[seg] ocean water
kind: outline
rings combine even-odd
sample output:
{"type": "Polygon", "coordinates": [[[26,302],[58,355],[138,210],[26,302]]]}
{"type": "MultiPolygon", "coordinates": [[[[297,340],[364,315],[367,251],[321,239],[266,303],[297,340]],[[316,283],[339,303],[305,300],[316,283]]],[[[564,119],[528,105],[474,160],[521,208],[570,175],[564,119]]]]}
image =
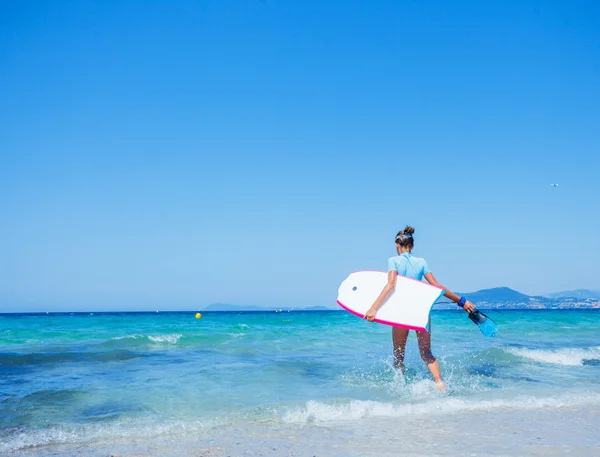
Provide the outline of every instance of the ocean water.
{"type": "Polygon", "coordinates": [[[432,319],[433,352],[438,359],[449,391],[438,393],[418,352],[413,331],[407,344],[406,377],[392,367],[391,327],[366,322],[342,311],[322,312],[206,313],[198,320],[193,313],[104,313],[17,315],[0,315],[0,455],[90,455],[213,455],[382,456],[391,455],[600,455],[600,311],[537,311],[491,311],[487,313],[501,326],[497,338],[485,339],[462,311],[434,311],[432,319]]]}

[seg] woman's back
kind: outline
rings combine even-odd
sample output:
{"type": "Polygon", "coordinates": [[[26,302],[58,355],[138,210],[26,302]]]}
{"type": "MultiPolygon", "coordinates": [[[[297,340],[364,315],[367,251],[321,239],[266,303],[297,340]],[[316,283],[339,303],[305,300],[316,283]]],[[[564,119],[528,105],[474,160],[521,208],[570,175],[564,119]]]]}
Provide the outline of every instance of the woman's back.
{"type": "Polygon", "coordinates": [[[397,256],[391,257],[388,260],[388,272],[395,270],[399,275],[411,278],[421,281],[426,274],[431,273],[425,259],[414,256],[408,252],[405,252],[397,256]]]}

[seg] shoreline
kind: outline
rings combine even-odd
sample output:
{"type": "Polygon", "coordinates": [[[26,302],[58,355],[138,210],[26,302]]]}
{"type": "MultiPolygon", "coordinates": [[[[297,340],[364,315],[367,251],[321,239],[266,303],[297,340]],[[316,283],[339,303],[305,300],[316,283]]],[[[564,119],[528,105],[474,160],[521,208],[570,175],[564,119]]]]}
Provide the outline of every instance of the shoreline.
{"type": "Polygon", "coordinates": [[[528,411],[500,410],[441,415],[386,418],[367,418],[354,421],[331,423],[324,425],[308,424],[300,426],[265,422],[245,428],[239,425],[231,426],[209,427],[198,436],[163,436],[154,438],[118,439],[78,444],[48,445],[16,451],[11,454],[26,457],[39,457],[50,454],[56,456],[109,456],[113,457],[168,456],[196,457],[275,456],[357,457],[361,456],[390,457],[400,455],[418,457],[437,454],[452,457],[465,456],[561,456],[566,454],[591,456],[600,455],[600,411],[591,404],[577,407],[569,406],[555,408],[547,407],[528,411]]]}

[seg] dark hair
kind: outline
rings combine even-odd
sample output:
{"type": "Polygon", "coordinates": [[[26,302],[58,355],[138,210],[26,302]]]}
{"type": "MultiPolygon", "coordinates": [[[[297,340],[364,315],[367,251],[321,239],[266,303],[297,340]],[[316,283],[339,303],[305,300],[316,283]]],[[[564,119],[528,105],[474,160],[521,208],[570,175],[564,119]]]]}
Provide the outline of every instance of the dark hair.
{"type": "Polygon", "coordinates": [[[407,248],[410,250],[412,250],[414,246],[414,242],[413,235],[415,231],[413,227],[407,225],[405,228],[396,235],[395,241],[400,247],[407,248]]]}

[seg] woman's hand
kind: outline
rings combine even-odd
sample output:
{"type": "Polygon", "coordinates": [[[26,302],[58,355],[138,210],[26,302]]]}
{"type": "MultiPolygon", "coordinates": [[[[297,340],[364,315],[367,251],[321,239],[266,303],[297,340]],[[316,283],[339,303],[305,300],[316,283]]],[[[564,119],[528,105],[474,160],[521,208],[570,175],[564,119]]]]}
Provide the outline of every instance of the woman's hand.
{"type": "Polygon", "coordinates": [[[467,300],[462,308],[466,311],[470,313],[471,312],[475,309],[475,308],[474,304],[467,300]]]}
{"type": "Polygon", "coordinates": [[[377,311],[378,311],[377,308],[376,308],[372,306],[367,312],[364,317],[364,318],[370,322],[373,322],[375,318],[377,311]]]}

